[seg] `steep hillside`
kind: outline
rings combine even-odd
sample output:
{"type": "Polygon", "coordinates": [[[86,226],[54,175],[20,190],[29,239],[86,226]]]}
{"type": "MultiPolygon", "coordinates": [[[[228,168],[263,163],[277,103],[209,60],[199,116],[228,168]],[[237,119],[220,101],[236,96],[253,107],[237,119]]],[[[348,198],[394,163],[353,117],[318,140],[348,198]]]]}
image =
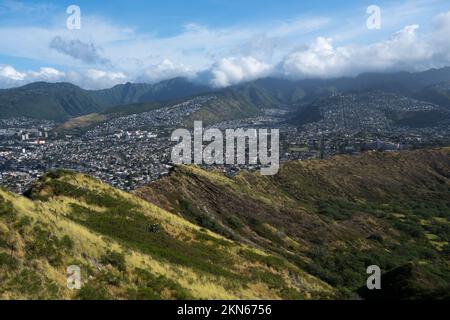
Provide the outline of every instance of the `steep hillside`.
{"type": "Polygon", "coordinates": [[[131,83],[121,84],[109,89],[93,91],[90,91],[90,94],[97,103],[103,108],[107,108],[122,105],[131,105],[136,103],[140,103],[158,101],[165,101],[183,98],[204,93],[211,91],[211,88],[194,83],[184,78],[175,78],[173,79],[164,81],[154,84],[135,84],[131,83]]]}
{"type": "Polygon", "coordinates": [[[159,102],[149,102],[147,103],[138,103],[129,105],[119,106],[109,108],[103,112],[97,113],[93,113],[86,115],[69,119],[54,130],[61,133],[77,134],[82,133],[91,128],[101,123],[117,118],[133,114],[137,114],[146,112],[164,107],[164,104],[159,102]]]}
{"type": "Polygon", "coordinates": [[[327,297],[333,296],[334,292],[328,285],[303,271],[282,257],[231,241],[131,195],[114,189],[96,180],[80,174],[60,171],[44,175],[27,193],[28,198],[0,190],[0,299],[184,299],[188,298],[201,299],[293,299],[327,297]],[[66,267],[76,265],[81,268],[83,285],[82,289],[73,291],[66,288],[66,267]]]}
{"type": "Polygon", "coordinates": [[[373,264],[380,266],[384,272],[411,262],[426,264],[435,280],[428,284],[428,290],[438,290],[440,286],[450,283],[450,149],[393,153],[366,153],[356,157],[339,156],[326,161],[298,161],[284,164],[278,174],[272,177],[264,177],[256,173],[243,173],[234,178],[228,178],[218,171],[208,172],[195,167],[178,167],[170,175],[137,191],[137,195],[206,228],[232,239],[240,241],[283,256],[294,264],[317,276],[337,289],[343,297],[351,297],[366,281],[366,267],[373,264]]]}
{"type": "Polygon", "coordinates": [[[18,117],[22,116],[41,119],[61,120],[103,110],[90,95],[84,90],[71,84],[65,83],[50,84],[48,83],[40,82],[31,84],[18,88],[4,90],[0,90],[0,118],[18,117]]]}
{"type": "Polygon", "coordinates": [[[318,88],[327,89],[342,93],[353,93],[377,90],[392,93],[410,96],[424,88],[446,81],[450,81],[450,67],[436,69],[432,69],[422,72],[412,73],[408,72],[386,73],[364,73],[352,78],[348,77],[325,80],[304,80],[297,82],[307,88],[309,88],[317,91],[318,88]]]}
{"type": "Polygon", "coordinates": [[[446,108],[450,109],[450,80],[439,84],[428,87],[422,90],[416,94],[417,98],[425,101],[429,101],[436,104],[446,108]]]}
{"type": "Polygon", "coordinates": [[[192,126],[195,120],[201,120],[206,124],[211,124],[223,121],[251,117],[261,114],[261,105],[256,104],[246,95],[231,89],[220,93],[212,94],[215,98],[202,106],[200,110],[191,114],[185,121],[186,126],[192,126]]]}
{"type": "Polygon", "coordinates": [[[362,298],[374,300],[387,300],[410,299],[419,299],[423,300],[440,299],[450,300],[450,293],[449,286],[444,284],[440,287],[434,288],[436,284],[442,280],[434,274],[434,270],[429,265],[421,263],[408,263],[388,272],[383,275],[381,282],[385,284],[382,291],[367,290],[367,286],[361,287],[358,292],[362,298]]]}
{"type": "Polygon", "coordinates": [[[410,127],[433,127],[439,125],[448,124],[450,121],[450,110],[440,106],[429,102],[421,101],[396,94],[377,91],[362,93],[338,95],[320,99],[296,112],[288,122],[298,126],[313,122],[317,122],[331,130],[353,129],[360,130],[378,130],[383,127],[385,131],[395,126],[410,127]]]}
{"type": "Polygon", "coordinates": [[[297,103],[304,99],[308,89],[308,85],[304,83],[281,79],[271,78],[266,78],[257,80],[234,87],[234,90],[248,97],[254,104],[268,107],[280,105],[292,105],[297,103]]]}
{"type": "Polygon", "coordinates": [[[138,84],[126,83],[124,84],[120,84],[108,89],[98,90],[93,90],[89,92],[98,105],[102,106],[104,108],[112,107],[113,106],[131,104],[140,102],[142,96],[152,89],[152,84],[138,84]]]}

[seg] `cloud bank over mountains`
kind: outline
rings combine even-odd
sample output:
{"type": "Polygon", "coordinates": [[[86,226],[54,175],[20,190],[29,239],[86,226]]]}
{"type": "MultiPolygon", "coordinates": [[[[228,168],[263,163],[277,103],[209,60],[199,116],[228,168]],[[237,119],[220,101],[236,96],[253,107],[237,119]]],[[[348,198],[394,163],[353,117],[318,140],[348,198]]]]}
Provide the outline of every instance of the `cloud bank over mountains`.
{"type": "Polygon", "coordinates": [[[272,72],[273,67],[250,56],[248,57],[243,57],[237,58],[233,57],[229,58],[223,58],[213,65],[210,71],[210,85],[217,87],[224,87],[240,83],[241,82],[250,81],[270,75],[272,72]]]}
{"type": "Polygon", "coordinates": [[[303,19],[260,28],[241,28],[211,29],[193,24],[186,25],[181,33],[165,37],[140,33],[130,28],[118,27],[99,18],[88,18],[83,23],[83,32],[75,33],[60,29],[0,27],[0,38],[5,39],[0,45],[0,52],[29,59],[57,62],[63,68],[44,66],[36,70],[19,70],[10,64],[0,64],[0,87],[12,87],[36,81],[71,82],[84,88],[95,89],[104,88],[129,81],[134,82],[155,82],[181,76],[204,82],[215,87],[224,87],[268,76],[284,77],[292,79],[327,78],[356,75],[365,72],[418,71],[450,65],[450,12],[445,12],[436,16],[429,26],[421,27],[417,24],[407,25],[386,39],[371,42],[338,44],[334,37],[318,36],[311,39],[308,35],[311,31],[317,33],[331,22],[323,17],[303,19]],[[28,35],[19,41],[17,36],[28,35]]]}
{"type": "Polygon", "coordinates": [[[424,39],[420,39],[417,35],[419,25],[409,25],[392,36],[389,40],[364,46],[358,46],[354,45],[334,47],[332,39],[320,37],[303,49],[290,54],[283,60],[281,68],[283,73],[288,77],[297,78],[304,78],[319,77],[321,78],[356,75],[363,72],[378,71],[391,71],[402,70],[415,71],[436,66],[440,64],[436,58],[442,53],[436,50],[434,45],[424,39]]]}
{"type": "Polygon", "coordinates": [[[28,83],[40,81],[51,82],[68,82],[76,84],[86,88],[95,89],[108,88],[120,83],[121,83],[131,80],[123,72],[109,72],[100,70],[92,69],[85,70],[83,73],[73,71],[67,72],[63,72],[53,68],[47,67],[43,67],[36,71],[29,71],[21,72],[8,65],[0,65],[0,86],[4,88],[13,87],[27,84],[28,83]]]}

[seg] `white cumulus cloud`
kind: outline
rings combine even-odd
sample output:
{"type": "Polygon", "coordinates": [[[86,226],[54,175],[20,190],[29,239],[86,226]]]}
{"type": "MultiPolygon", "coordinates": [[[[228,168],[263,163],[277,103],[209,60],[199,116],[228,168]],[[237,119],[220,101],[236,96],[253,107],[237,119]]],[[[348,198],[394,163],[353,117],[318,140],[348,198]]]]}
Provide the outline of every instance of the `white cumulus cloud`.
{"type": "Polygon", "coordinates": [[[433,67],[435,65],[433,57],[437,53],[434,49],[433,45],[422,39],[417,36],[418,25],[410,25],[397,32],[388,40],[363,46],[351,45],[334,47],[332,39],[319,37],[311,44],[286,56],[282,63],[282,70],[286,76],[297,78],[325,77],[325,78],[341,76],[356,75],[361,72],[376,71],[417,70],[429,67],[433,67]]]}
{"type": "Polygon", "coordinates": [[[17,71],[16,69],[11,66],[7,65],[0,65],[0,78],[3,78],[4,81],[8,80],[11,81],[19,81],[24,80],[26,75],[17,71]]]}
{"type": "Polygon", "coordinates": [[[112,72],[93,69],[90,69],[84,72],[74,72],[76,71],[65,72],[49,67],[43,67],[37,70],[19,71],[8,65],[0,65],[0,88],[4,88],[15,87],[38,81],[53,82],[71,82],[84,88],[97,89],[108,88],[121,83],[128,81],[128,77],[122,72],[112,72]]]}
{"type": "Polygon", "coordinates": [[[249,81],[269,75],[272,69],[272,67],[268,64],[251,57],[243,57],[237,58],[233,57],[231,58],[224,58],[215,63],[211,69],[212,77],[211,84],[215,87],[224,87],[246,81],[249,81]]]}
{"type": "Polygon", "coordinates": [[[86,88],[96,89],[107,88],[111,87],[115,85],[123,83],[128,81],[128,77],[122,72],[111,72],[93,69],[88,69],[84,74],[81,79],[82,86],[86,88]]]}
{"type": "Polygon", "coordinates": [[[37,81],[56,82],[61,81],[65,79],[66,75],[65,73],[53,68],[49,67],[44,67],[42,68],[41,68],[37,71],[30,71],[26,73],[26,79],[29,81],[37,81]]]}
{"type": "Polygon", "coordinates": [[[166,80],[178,77],[182,77],[191,78],[195,76],[196,72],[191,68],[181,63],[175,63],[169,59],[163,59],[160,63],[148,66],[142,74],[137,77],[137,82],[151,82],[151,83],[159,81],[166,80]]]}

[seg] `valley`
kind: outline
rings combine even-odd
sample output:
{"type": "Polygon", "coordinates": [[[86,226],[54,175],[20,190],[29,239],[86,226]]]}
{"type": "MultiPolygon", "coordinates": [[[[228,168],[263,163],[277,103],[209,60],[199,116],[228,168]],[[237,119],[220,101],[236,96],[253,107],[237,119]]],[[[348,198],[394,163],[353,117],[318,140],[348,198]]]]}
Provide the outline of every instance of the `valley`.
{"type": "MultiPolygon", "coordinates": [[[[304,159],[323,159],[338,154],[355,154],[371,150],[390,151],[407,150],[450,145],[450,110],[444,107],[394,94],[376,91],[356,94],[334,94],[305,105],[272,105],[272,109],[251,101],[250,96],[224,93],[209,94],[170,102],[149,103],[110,108],[107,112],[72,119],[61,125],[54,121],[23,118],[0,120],[0,185],[22,194],[34,180],[49,170],[57,168],[74,170],[94,176],[111,185],[126,191],[133,190],[165,175],[173,166],[170,157],[174,144],[170,138],[172,131],[181,128],[192,130],[194,121],[202,120],[206,129],[280,129],[280,161],[304,159]]],[[[243,165],[203,165],[205,169],[219,168],[233,176],[241,170],[260,170],[261,164],[243,165]]]]}

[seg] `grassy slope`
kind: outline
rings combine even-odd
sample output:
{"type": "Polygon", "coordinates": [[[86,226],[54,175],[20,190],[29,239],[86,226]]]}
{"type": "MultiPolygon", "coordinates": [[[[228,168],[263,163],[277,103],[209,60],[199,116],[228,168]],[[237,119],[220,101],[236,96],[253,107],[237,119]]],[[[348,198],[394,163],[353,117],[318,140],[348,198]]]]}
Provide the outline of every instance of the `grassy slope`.
{"type": "Polygon", "coordinates": [[[94,113],[78,117],[73,118],[65,122],[56,128],[55,130],[60,133],[71,134],[82,133],[94,127],[99,124],[106,122],[115,118],[124,116],[146,112],[157,109],[162,108],[164,104],[156,102],[152,102],[148,103],[139,103],[130,105],[120,106],[109,108],[105,111],[100,113],[94,113]]]}
{"type": "Polygon", "coordinates": [[[355,157],[339,156],[327,161],[289,162],[283,166],[279,174],[273,177],[263,177],[256,173],[244,173],[231,180],[218,172],[206,172],[194,167],[179,167],[170,176],[160,180],[136,192],[139,196],[227,237],[258,246],[262,249],[282,255],[298,266],[316,275],[336,288],[345,297],[351,296],[366,280],[365,267],[371,264],[377,264],[385,271],[401,266],[411,261],[426,265],[441,282],[434,282],[435,287],[450,282],[449,252],[450,230],[450,149],[394,153],[368,153],[355,157]]]}
{"type": "Polygon", "coordinates": [[[228,240],[136,197],[114,189],[98,181],[80,174],[65,172],[52,172],[40,179],[28,194],[29,199],[0,190],[0,298],[35,299],[39,298],[122,299],[180,299],[189,298],[204,299],[221,298],[258,299],[303,298],[331,296],[333,291],[328,285],[276,255],[269,255],[257,249],[228,240]],[[81,291],[66,290],[66,267],[73,264],[81,266],[84,284],[81,291]],[[156,232],[150,232],[149,228],[156,226],[156,232]]]}
{"type": "Polygon", "coordinates": [[[211,100],[203,107],[198,111],[194,113],[184,121],[187,126],[193,126],[193,122],[197,120],[201,120],[206,124],[211,124],[223,121],[244,118],[251,117],[259,114],[260,112],[259,108],[244,96],[231,90],[213,95],[218,99],[211,100]]]}
{"type": "Polygon", "coordinates": [[[208,124],[224,121],[252,117],[261,115],[261,110],[267,108],[276,108],[281,106],[292,107],[299,103],[303,99],[305,94],[303,90],[292,82],[273,79],[264,79],[233,87],[214,94],[218,98],[211,101],[203,108],[187,119],[186,124],[192,124],[194,120],[202,120],[208,124]]]}

